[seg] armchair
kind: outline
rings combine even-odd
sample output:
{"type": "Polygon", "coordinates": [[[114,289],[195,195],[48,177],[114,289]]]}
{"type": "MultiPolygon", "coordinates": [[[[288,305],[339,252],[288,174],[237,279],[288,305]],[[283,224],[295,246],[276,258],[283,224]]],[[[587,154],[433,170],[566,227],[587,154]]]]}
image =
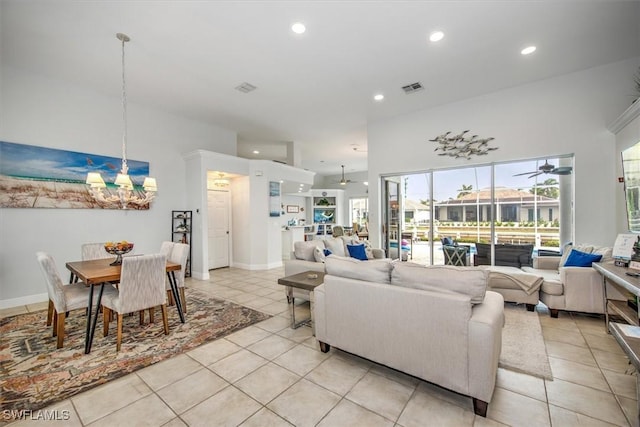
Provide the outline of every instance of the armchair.
{"type": "MultiPolygon", "coordinates": [[[[495,261],[493,265],[500,266],[509,266],[519,268],[526,266],[532,267],[532,255],[534,245],[530,244],[519,245],[517,244],[495,244],[495,261]]],[[[491,265],[491,244],[485,243],[476,243],[476,254],[474,258],[474,265],[491,265]]]]}

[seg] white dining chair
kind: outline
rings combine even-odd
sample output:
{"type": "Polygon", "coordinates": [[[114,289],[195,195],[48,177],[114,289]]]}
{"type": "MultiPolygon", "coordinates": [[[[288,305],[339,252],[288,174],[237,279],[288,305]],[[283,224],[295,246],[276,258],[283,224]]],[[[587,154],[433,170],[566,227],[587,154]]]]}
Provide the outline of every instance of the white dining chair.
{"type": "Polygon", "coordinates": [[[104,243],[88,243],[82,244],[81,249],[81,255],[83,261],[100,259],[111,258],[116,258],[111,254],[105,251],[104,243]]]}
{"type": "MultiPolygon", "coordinates": [[[[174,243],[174,245],[168,260],[181,265],[181,269],[172,273],[176,274],[175,275],[176,284],[179,292],[183,313],[187,313],[187,307],[185,293],[185,281],[186,265],[189,253],[189,245],[181,243],[174,243]]],[[[167,278],[166,286],[167,294],[169,298],[169,302],[173,300],[170,284],[167,278]]]]}
{"type": "Polygon", "coordinates": [[[160,249],[160,253],[164,255],[169,259],[175,243],[170,241],[162,241],[160,249]]]}
{"type": "Polygon", "coordinates": [[[150,309],[152,323],[153,321],[153,308],[161,306],[164,330],[165,335],[169,333],[166,304],[167,300],[165,289],[166,257],[162,253],[123,258],[121,270],[120,283],[116,294],[102,298],[103,316],[103,328],[104,336],[108,336],[109,324],[112,311],[117,313],[117,351],[121,350],[123,319],[124,314],[150,309]]]}
{"type": "MultiPolygon", "coordinates": [[[[64,285],[54,260],[50,255],[44,252],[36,252],[38,262],[45,278],[49,300],[47,319],[47,327],[53,323],[53,336],[57,338],[57,348],[62,348],[65,334],[65,325],[66,313],[74,310],[83,309],[87,309],[88,305],[90,288],[84,282],[78,282],[64,285]]],[[[104,287],[103,297],[115,294],[115,289],[110,285],[104,287]]],[[[93,304],[96,303],[98,292],[94,292],[93,304]]]]}

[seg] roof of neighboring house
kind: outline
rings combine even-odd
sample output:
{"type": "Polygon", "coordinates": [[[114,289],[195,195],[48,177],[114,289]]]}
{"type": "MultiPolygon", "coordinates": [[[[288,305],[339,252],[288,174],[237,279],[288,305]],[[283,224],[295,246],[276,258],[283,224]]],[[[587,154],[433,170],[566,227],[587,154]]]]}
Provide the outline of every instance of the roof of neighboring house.
{"type": "MultiPolygon", "coordinates": [[[[496,201],[500,203],[518,203],[523,204],[527,203],[530,204],[534,202],[548,204],[558,203],[558,200],[544,196],[532,194],[528,191],[519,190],[505,187],[495,187],[495,195],[496,201]]],[[[458,205],[469,204],[478,202],[483,204],[487,204],[491,202],[491,190],[488,188],[476,192],[472,192],[456,199],[452,199],[436,203],[437,206],[450,205],[458,205]]]]}
{"type": "Polygon", "coordinates": [[[409,199],[405,199],[404,202],[404,209],[405,211],[409,210],[413,210],[417,211],[420,210],[429,210],[430,208],[429,206],[418,201],[413,200],[409,199]]]}

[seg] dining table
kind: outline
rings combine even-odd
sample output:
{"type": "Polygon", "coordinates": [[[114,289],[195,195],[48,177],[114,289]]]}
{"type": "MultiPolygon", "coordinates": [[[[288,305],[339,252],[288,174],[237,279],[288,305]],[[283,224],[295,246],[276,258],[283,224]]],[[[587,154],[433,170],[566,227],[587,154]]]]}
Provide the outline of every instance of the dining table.
{"type": "MultiPolygon", "coordinates": [[[[67,262],[66,267],[71,273],[72,278],[77,278],[90,287],[87,314],[87,320],[85,342],[85,355],[90,353],[103,293],[105,285],[109,285],[112,283],[119,283],[121,275],[121,265],[113,265],[113,258],[107,258],[105,259],[67,262]],[[94,290],[94,286],[100,286],[99,292],[95,309],[95,315],[92,315],[92,305],[94,290]]],[[[181,265],[167,260],[166,266],[166,270],[171,289],[181,322],[185,322],[181,301],[178,294],[177,283],[175,276],[175,271],[181,270],[181,265]]]]}

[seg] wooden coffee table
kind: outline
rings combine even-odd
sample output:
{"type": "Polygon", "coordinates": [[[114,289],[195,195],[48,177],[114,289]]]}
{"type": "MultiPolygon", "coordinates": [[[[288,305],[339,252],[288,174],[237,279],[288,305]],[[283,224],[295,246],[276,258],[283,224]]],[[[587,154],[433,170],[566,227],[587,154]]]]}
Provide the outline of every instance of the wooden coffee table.
{"type": "MultiPolygon", "coordinates": [[[[324,282],[324,272],[308,271],[300,273],[278,279],[278,283],[287,287],[287,294],[291,302],[291,328],[296,329],[302,325],[311,323],[312,318],[310,317],[299,322],[296,322],[295,317],[295,301],[294,301],[292,289],[296,288],[310,291],[311,294],[315,288],[324,282]]],[[[313,310],[312,305],[309,310],[313,310]]]]}

